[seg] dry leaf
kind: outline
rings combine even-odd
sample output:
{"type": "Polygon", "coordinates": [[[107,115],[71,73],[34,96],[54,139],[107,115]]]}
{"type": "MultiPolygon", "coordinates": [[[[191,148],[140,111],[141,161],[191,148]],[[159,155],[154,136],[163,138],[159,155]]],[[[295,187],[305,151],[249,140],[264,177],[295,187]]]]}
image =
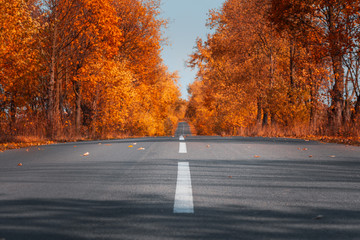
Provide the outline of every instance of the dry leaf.
{"type": "Polygon", "coordinates": [[[333,155],[328,156],[331,158],[335,158],[337,156],[333,155]]]}
{"type": "Polygon", "coordinates": [[[17,167],[18,166],[22,166],[22,163],[18,163],[17,167]]]}
{"type": "Polygon", "coordinates": [[[89,156],[89,152],[87,152],[82,155],[84,156],[89,156]]]}
{"type": "Polygon", "coordinates": [[[139,148],[137,149],[139,150],[145,150],[145,148],[141,147],[139,148]]]}
{"type": "Polygon", "coordinates": [[[127,147],[132,148],[133,148],[133,145],[130,145],[127,147]]]}
{"type": "Polygon", "coordinates": [[[255,154],[254,158],[260,158],[260,156],[256,155],[255,154]]]}
{"type": "Polygon", "coordinates": [[[309,154],[309,158],[312,158],[314,156],[310,155],[309,154]]]}
{"type": "Polygon", "coordinates": [[[137,143],[133,143],[133,145],[137,145],[137,143]]]}
{"type": "Polygon", "coordinates": [[[232,176],[228,176],[228,178],[232,178],[232,176]]]}
{"type": "Polygon", "coordinates": [[[308,149],[307,148],[303,148],[303,151],[307,151],[308,149]]]}
{"type": "Polygon", "coordinates": [[[207,145],[207,148],[210,148],[210,145],[207,145]]]}

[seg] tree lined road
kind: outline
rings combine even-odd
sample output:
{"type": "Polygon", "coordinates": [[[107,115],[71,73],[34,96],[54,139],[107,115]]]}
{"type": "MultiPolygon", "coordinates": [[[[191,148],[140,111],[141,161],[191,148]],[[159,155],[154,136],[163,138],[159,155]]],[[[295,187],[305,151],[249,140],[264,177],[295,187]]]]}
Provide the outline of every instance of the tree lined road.
{"type": "Polygon", "coordinates": [[[175,137],[144,138],[59,144],[7,151],[0,154],[0,239],[13,240],[37,240],[134,239],[319,239],[360,239],[360,148],[358,147],[291,139],[263,138],[191,136],[187,123],[180,123],[175,137]],[[194,213],[174,213],[174,204],[179,162],[189,162],[194,213]],[[186,143],[187,153],[179,153],[180,143],[186,143]],[[184,136],[186,140],[180,141],[179,136],[184,136]],[[83,156],[88,151],[89,156],[83,156]]]}

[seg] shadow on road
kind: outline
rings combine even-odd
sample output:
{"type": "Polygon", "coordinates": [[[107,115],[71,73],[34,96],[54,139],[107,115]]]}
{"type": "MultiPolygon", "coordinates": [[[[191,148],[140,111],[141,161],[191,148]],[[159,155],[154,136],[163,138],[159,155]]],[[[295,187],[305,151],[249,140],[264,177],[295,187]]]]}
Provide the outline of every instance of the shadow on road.
{"type": "Polygon", "coordinates": [[[248,206],[226,206],[222,210],[215,208],[198,208],[196,215],[173,215],[170,208],[164,212],[159,211],[164,206],[155,203],[151,204],[142,202],[140,198],[136,202],[120,201],[99,201],[63,199],[58,200],[50,199],[25,199],[13,201],[0,201],[0,237],[8,240],[17,239],[40,240],[53,240],[118,239],[357,239],[360,235],[360,210],[352,211],[322,208],[313,209],[304,207],[297,212],[284,212],[266,209],[249,208],[248,206]],[[324,219],[314,219],[320,214],[324,215],[324,219]]]}

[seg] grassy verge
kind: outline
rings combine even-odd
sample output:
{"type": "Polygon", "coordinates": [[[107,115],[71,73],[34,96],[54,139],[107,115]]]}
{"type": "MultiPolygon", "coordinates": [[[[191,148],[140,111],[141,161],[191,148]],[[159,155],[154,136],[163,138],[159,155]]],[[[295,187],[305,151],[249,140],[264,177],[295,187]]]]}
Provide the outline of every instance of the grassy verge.
{"type": "Polygon", "coordinates": [[[50,141],[45,139],[36,137],[32,137],[16,136],[16,137],[0,139],[0,152],[2,152],[6,150],[13,149],[23,148],[35,146],[45,145],[49,144],[53,144],[55,143],[54,141],[50,141]]]}

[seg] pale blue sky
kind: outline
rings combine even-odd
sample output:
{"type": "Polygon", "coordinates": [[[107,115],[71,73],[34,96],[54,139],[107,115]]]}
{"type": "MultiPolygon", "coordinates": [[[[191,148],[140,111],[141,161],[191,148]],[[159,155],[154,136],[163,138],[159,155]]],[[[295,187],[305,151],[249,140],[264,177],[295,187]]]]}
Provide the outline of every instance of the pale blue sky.
{"type": "Polygon", "coordinates": [[[206,39],[206,35],[211,32],[205,25],[208,15],[209,9],[220,8],[225,0],[162,0],[162,13],[161,17],[169,20],[168,27],[165,32],[165,35],[168,39],[169,45],[165,46],[162,54],[164,62],[169,68],[170,71],[178,71],[180,76],[180,87],[183,99],[188,97],[187,90],[188,85],[195,80],[196,71],[186,67],[184,62],[188,60],[188,56],[193,52],[193,48],[195,45],[197,36],[206,39]]]}

